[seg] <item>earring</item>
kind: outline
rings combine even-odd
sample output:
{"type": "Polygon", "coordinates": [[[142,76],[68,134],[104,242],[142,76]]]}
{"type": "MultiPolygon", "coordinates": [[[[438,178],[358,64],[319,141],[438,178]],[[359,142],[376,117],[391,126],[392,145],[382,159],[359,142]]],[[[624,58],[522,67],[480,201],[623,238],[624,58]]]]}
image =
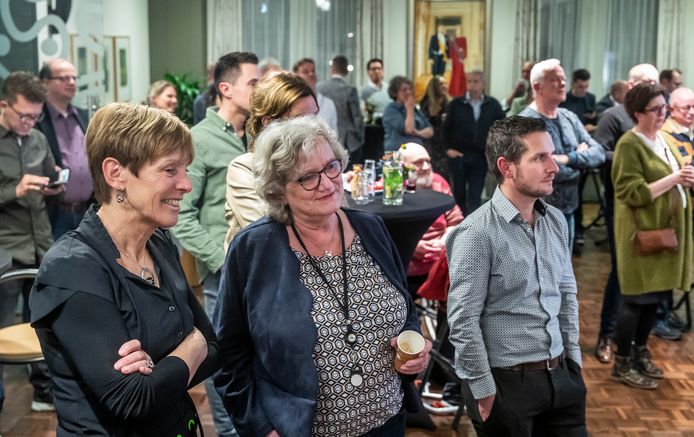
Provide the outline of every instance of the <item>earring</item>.
{"type": "Polygon", "coordinates": [[[125,200],[125,194],[124,190],[120,189],[117,189],[116,199],[118,203],[123,203],[125,200]]]}

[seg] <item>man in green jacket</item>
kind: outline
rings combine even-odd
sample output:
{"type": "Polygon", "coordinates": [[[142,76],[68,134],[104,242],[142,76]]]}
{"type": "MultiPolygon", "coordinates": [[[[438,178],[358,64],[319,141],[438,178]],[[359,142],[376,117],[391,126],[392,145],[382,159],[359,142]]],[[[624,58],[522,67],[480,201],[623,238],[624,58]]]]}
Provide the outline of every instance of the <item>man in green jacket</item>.
{"type": "MultiPolygon", "coordinates": [[[[228,226],[225,219],[226,181],[227,168],[232,160],[246,151],[245,123],[250,113],[250,94],[259,78],[258,59],[255,54],[248,52],[232,52],[221,57],[217,62],[214,74],[214,83],[221,101],[219,108],[208,108],[204,119],[191,129],[195,150],[195,159],[187,170],[192,186],[192,191],[182,198],[178,224],[171,230],[182,246],[195,257],[198,272],[203,282],[204,306],[210,320],[216,303],[221,270],[225,258],[224,241],[228,226]]],[[[237,435],[210,379],[205,384],[218,436],[223,437],[237,435]]]]}
{"type": "MultiPolygon", "coordinates": [[[[0,183],[0,247],[12,255],[12,269],[33,268],[37,266],[53,242],[50,225],[44,197],[60,194],[63,188],[47,188],[51,180],[55,178],[56,172],[55,162],[46,137],[33,127],[43,116],[42,110],[45,99],[45,91],[40,81],[28,72],[13,72],[4,81],[0,103],[0,183]]],[[[14,324],[17,301],[21,292],[26,297],[32,285],[32,281],[14,281],[0,286],[0,328],[14,324]]],[[[30,379],[34,387],[32,411],[53,411],[52,384],[44,363],[33,364],[30,379]]],[[[0,365],[0,409],[5,398],[2,384],[2,369],[0,365]]]]}

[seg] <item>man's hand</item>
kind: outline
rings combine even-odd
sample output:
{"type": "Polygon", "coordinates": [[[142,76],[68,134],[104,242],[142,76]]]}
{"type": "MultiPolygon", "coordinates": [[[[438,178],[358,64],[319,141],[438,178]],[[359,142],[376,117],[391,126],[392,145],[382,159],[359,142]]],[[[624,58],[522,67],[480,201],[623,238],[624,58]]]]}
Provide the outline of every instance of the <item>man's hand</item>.
{"type": "Polygon", "coordinates": [[[453,159],[456,158],[461,158],[465,155],[463,153],[455,149],[448,149],[447,148],[446,153],[448,157],[453,159]]]}
{"type": "Polygon", "coordinates": [[[554,154],[552,156],[556,163],[562,165],[568,165],[569,161],[568,155],[562,154],[554,154]]]}
{"type": "Polygon", "coordinates": [[[588,144],[586,142],[582,142],[577,146],[576,151],[577,153],[581,153],[588,150],[589,148],[588,144]]]}
{"type": "Polygon", "coordinates": [[[51,180],[48,177],[29,174],[25,174],[17,185],[15,190],[17,198],[21,198],[25,196],[32,191],[42,192],[51,180]]]}
{"type": "Polygon", "coordinates": [[[478,400],[478,408],[480,416],[483,422],[487,420],[491,413],[492,407],[495,399],[495,395],[492,395],[478,400]]]}

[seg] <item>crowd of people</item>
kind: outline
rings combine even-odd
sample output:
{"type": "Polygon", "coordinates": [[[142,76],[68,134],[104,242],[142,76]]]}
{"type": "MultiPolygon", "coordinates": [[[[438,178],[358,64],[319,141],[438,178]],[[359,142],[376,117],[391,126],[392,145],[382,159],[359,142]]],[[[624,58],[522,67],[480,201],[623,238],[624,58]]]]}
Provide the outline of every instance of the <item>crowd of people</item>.
{"type": "Polygon", "coordinates": [[[583,242],[582,189],[589,174],[601,174],[605,190],[603,207],[611,255],[611,272],[606,284],[595,357],[612,365],[613,378],[633,388],[655,389],[666,372],[652,361],[647,345],[650,333],[675,341],[685,328],[673,310],[673,290],[688,291],[691,285],[694,91],[682,87],[682,72],[639,63],[599,101],[589,92],[590,72],[574,70],[569,86],[559,59],[523,63],[521,78],[502,103],[486,93],[484,71],[467,71],[463,94],[451,98],[444,75],[433,75],[420,103],[415,102],[412,80],[400,75],[385,81],[383,60],[374,57],[365,65],[369,82],[360,90],[347,82],[349,60],[340,54],[331,60],[330,78],[318,83],[314,59],[301,58],[286,72],[275,59],[260,60],[253,52],[229,52],[208,68],[208,88],[195,100],[192,129],[177,117],[176,87],[163,79],[152,84],[144,105],[112,102],[91,117],[71,103],[76,91],[76,68],[65,59],[48,60],[37,75],[15,71],[4,80],[0,105],[0,247],[12,253],[14,268],[39,267],[36,282],[0,286],[0,327],[12,325],[19,296],[41,343],[46,362],[32,364],[33,411],[57,411],[59,435],[197,435],[202,425],[187,390],[203,380],[218,436],[390,436],[405,435],[406,412],[418,411],[421,402],[413,380],[429,366],[430,341],[416,357],[395,368],[397,336],[405,330],[421,331],[411,289],[438,268],[447,268],[451,289],[441,291],[440,315],[448,320],[455,364],[468,414],[479,435],[587,435],[577,292],[571,261],[583,242]],[[344,182],[352,165],[365,159],[366,125],[382,126],[384,151],[399,151],[404,164],[415,168],[417,189],[430,189],[454,196],[455,206],[435,220],[417,245],[410,264],[404,267],[383,221],[374,214],[344,207],[344,182]],[[181,249],[193,255],[202,284],[202,305],[189,286],[178,255],[181,249]],[[487,175],[496,178],[496,187],[482,203],[487,175]],[[62,169],[70,169],[68,181],[54,183],[62,169]]]}

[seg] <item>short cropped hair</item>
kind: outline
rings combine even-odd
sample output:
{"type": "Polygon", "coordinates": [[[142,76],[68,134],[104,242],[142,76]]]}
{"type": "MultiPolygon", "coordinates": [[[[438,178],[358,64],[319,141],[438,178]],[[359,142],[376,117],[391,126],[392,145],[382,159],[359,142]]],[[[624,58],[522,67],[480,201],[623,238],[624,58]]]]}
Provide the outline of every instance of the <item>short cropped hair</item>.
{"type": "Polygon", "coordinates": [[[589,71],[586,69],[582,68],[574,71],[572,75],[572,81],[574,82],[578,80],[586,81],[590,80],[591,76],[589,71]]]}
{"type": "Polygon", "coordinates": [[[189,129],[178,117],[165,111],[150,108],[144,105],[137,105],[125,103],[111,103],[100,108],[93,116],[86,132],[86,144],[89,168],[94,182],[94,196],[100,204],[109,204],[111,199],[111,187],[106,183],[102,170],[102,162],[109,157],[114,158],[136,176],[143,165],[175,152],[181,152],[188,163],[192,162],[194,154],[192,137],[189,129]]]}
{"type": "Polygon", "coordinates": [[[257,65],[259,61],[256,55],[251,52],[231,52],[219,58],[216,64],[214,72],[214,80],[215,88],[220,96],[219,86],[221,82],[227,82],[234,85],[240,74],[241,68],[241,64],[253,64],[257,65]]]}
{"type": "Polygon", "coordinates": [[[554,58],[550,59],[544,60],[535,64],[531,70],[530,75],[530,81],[531,85],[541,82],[544,78],[546,72],[562,65],[559,60],[554,58]]]}
{"type": "Polygon", "coordinates": [[[251,139],[248,151],[253,151],[255,137],[260,133],[267,121],[266,116],[271,120],[283,118],[290,112],[294,103],[299,99],[305,97],[311,97],[316,100],[314,92],[305,80],[293,73],[279,73],[263,78],[252,91],[250,100],[251,104],[251,113],[245,130],[251,139]]]}
{"type": "Polygon", "coordinates": [[[2,86],[2,98],[11,104],[15,103],[17,99],[17,95],[21,95],[27,100],[32,103],[44,103],[46,99],[46,92],[44,87],[40,81],[31,73],[24,71],[16,71],[8,75],[5,79],[2,86]]]}
{"type": "Polygon", "coordinates": [[[661,71],[659,76],[659,80],[662,82],[664,80],[671,81],[673,77],[673,73],[676,73],[682,75],[682,71],[676,68],[672,69],[666,69],[661,71]]]}
{"type": "Polygon", "coordinates": [[[543,119],[517,116],[511,116],[511,117],[494,122],[491,127],[487,139],[485,153],[489,168],[500,184],[504,179],[497,165],[497,161],[500,157],[504,157],[508,161],[515,163],[520,162],[521,157],[528,147],[523,138],[528,135],[535,132],[547,132],[547,125],[543,119]]]}
{"type": "Polygon", "coordinates": [[[301,167],[314,152],[320,139],[325,140],[329,145],[335,157],[340,160],[343,168],[347,165],[348,157],[347,151],[340,143],[335,132],[321,119],[316,116],[304,116],[285,120],[276,121],[265,127],[255,142],[254,163],[254,173],[256,181],[256,192],[268,204],[268,214],[273,218],[283,224],[288,224],[292,222],[291,211],[285,200],[286,185],[300,177],[301,167]]]}
{"type": "Polygon", "coordinates": [[[299,60],[293,65],[292,70],[294,73],[298,73],[298,72],[301,67],[302,66],[307,63],[313,64],[315,67],[315,62],[312,58],[304,57],[299,60]]]}
{"type": "Polygon", "coordinates": [[[397,100],[397,96],[400,89],[403,85],[408,84],[412,87],[412,82],[407,78],[403,76],[395,76],[390,80],[387,92],[389,96],[393,101],[397,100]]]}
{"type": "Polygon", "coordinates": [[[148,93],[146,100],[146,104],[153,107],[153,100],[165,91],[166,88],[171,87],[176,89],[174,85],[170,82],[166,80],[160,80],[151,84],[148,93]]]}
{"type": "Polygon", "coordinates": [[[653,85],[649,83],[640,83],[628,91],[625,96],[624,107],[627,113],[634,123],[637,123],[636,113],[644,113],[644,111],[650,102],[655,98],[661,95],[666,99],[666,94],[664,88],[659,85],[653,85]]]}
{"type": "Polygon", "coordinates": [[[339,74],[346,75],[348,74],[348,60],[345,56],[341,55],[336,55],[332,60],[332,69],[339,74]]]}
{"type": "Polygon", "coordinates": [[[366,69],[369,70],[372,63],[376,63],[377,62],[381,64],[381,67],[385,66],[381,58],[373,58],[369,60],[366,65],[366,69]]]}

